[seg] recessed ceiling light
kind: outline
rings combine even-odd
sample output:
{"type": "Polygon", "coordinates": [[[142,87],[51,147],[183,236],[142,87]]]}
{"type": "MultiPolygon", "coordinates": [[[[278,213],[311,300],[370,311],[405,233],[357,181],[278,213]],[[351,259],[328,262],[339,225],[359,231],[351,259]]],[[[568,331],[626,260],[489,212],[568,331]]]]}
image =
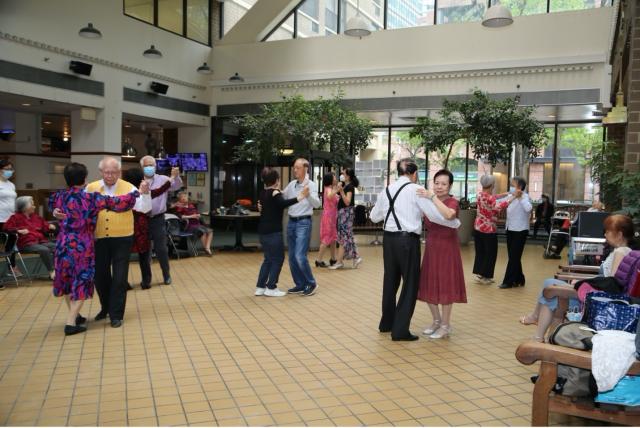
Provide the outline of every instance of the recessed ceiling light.
{"type": "Polygon", "coordinates": [[[63,141],[66,142],[70,139],[69,138],[65,136],[64,138],[63,136],[63,141]]]}
{"type": "Polygon", "coordinates": [[[53,123],[50,121],[44,121],[43,124],[47,125],[51,125],[53,123]]]}
{"type": "Polygon", "coordinates": [[[22,103],[21,105],[27,107],[32,105],[29,103],[22,103]]]}
{"type": "Polygon", "coordinates": [[[555,118],[557,116],[553,115],[548,115],[547,117],[551,118],[555,118]]]}

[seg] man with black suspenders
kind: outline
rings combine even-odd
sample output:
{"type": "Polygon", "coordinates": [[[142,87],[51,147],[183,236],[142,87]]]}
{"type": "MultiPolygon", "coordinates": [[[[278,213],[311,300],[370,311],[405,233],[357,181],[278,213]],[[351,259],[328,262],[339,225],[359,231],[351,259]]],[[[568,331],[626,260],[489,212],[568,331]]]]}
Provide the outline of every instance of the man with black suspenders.
{"type": "Polygon", "coordinates": [[[418,176],[418,166],[412,159],[403,159],[397,163],[398,179],[378,195],[376,204],[370,214],[371,221],[375,223],[384,220],[383,258],[384,262],[384,275],[382,305],[382,316],[379,327],[381,333],[391,332],[392,341],[408,341],[417,340],[418,336],[411,334],[409,327],[416,303],[420,274],[420,239],[422,228],[422,216],[426,215],[432,222],[456,229],[461,225],[458,219],[446,220],[437,209],[431,199],[435,196],[428,190],[426,198],[418,196],[418,190],[423,188],[417,184],[418,176]],[[403,282],[403,287],[396,306],[396,297],[401,278],[403,282]]]}

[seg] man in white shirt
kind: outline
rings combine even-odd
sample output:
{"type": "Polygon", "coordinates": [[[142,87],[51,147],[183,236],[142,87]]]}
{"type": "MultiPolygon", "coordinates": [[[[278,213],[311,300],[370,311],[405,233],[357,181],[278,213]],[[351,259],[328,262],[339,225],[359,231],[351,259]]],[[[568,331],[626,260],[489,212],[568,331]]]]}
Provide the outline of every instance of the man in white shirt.
{"type": "Polygon", "coordinates": [[[458,219],[446,220],[432,202],[433,192],[427,190],[427,198],[418,196],[418,191],[424,188],[417,184],[418,176],[418,166],[412,159],[403,159],[397,163],[398,179],[378,195],[376,204],[370,214],[371,221],[375,223],[384,220],[384,231],[383,250],[384,272],[382,306],[382,315],[378,330],[383,333],[390,332],[393,341],[408,341],[417,340],[418,336],[411,334],[409,327],[416,303],[420,274],[420,239],[422,228],[422,218],[425,214],[432,222],[456,229],[461,225],[458,219]],[[403,282],[403,288],[396,306],[396,297],[401,278],[403,282]]]}
{"type": "Polygon", "coordinates": [[[295,286],[287,291],[291,294],[301,294],[305,296],[313,295],[316,291],[318,286],[312,272],[307,256],[312,226],[313,209],[322,206],[318,195],[316,182],[310,181],[308,176],[309,164],[305,158],[299,158],[294,162],[293,171],[295,180],[291,181],[283,191],[283,197],[287,199],[294,198],[306,187],[310,189],[308,197],[288,208],[289,220],[287,230],[288,254],[290,269],[295,286]]]}
{"type": "Polygon", "coordinates": [[[526,181],[520,177],[513,177],[511,181],[510,193],[514,195],[514,198],[509,205],[507,209],[506,228],[507,241],[508,261],[505,273],[504,279],[499,287],[501,289],[516,287],[525,285],[525,277],[522,268],[521,258],[523,253],[529,231],[530,220],[532,208],[532,205],[528,194],[524,191],[527,185],[526,181]]]}

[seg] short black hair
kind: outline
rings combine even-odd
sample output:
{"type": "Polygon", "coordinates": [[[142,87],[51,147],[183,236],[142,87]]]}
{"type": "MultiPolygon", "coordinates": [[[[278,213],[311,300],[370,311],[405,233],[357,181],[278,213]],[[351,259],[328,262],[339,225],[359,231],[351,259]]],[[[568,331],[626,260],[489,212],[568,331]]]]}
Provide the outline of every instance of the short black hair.
{"type": "Polygon", "coordinates": [[[263,182],[265,186],[271,186],[275,184],[279,178],[280,177],[278,171],[275,169],[267,167],[265,167],[262,171],[261,175],[263,182]]]}
{"type": "Polygon", "coordinates": [[[8,159],[6,158],[2,158],[4,159],[0,159],[0,169],[3,169],[8,166],[13,166],[12,162],[8,159]]]}
{"type": "Polygon", "coordinates": [[[142,169],[138,167],[136,167],[129,169],[125,170],[122,175],[123,180],[127,181],[136,187],[140,187],[140,185],[144,179],[144,175],[142,169]]]}
{"type": "Polygon", "coordinates": [[[335,177],[335,176],[334,172],[330,171],[330,172],[325,173],[323,177],[323,182],[322,180],[323,187],[331,186],[335,177]]]}
{"type": "Polygon", "coordinates": [[[88,172],[87,167],[83,164],[74,162],[73,163],[67,164],[64,169],[64,177],[68,187],[76,186],[84,185],[88,172]]]}
{"type": "Polygon", "coordinates": [[[525,179],[521,177],[517,176],[516,176],[512,178],[512,181],[516,181],[517,182],[517,186],[520,190],[524,191],[526,189],[527,183],[525,179]]]}
{"type": "Polygon", "coordinates": [[[452,185],[454,181],[454,177],[452,173],[448,170],[446,169],[442,169],[435,173],[433,180],[434,180],[435,183],[436,178],[440,176],[447,176],[449,179],[449,185],[452,185]]]}
{"type": "Polygon", "coordinates": [[[418,170],[418,166],[414,160],[410,158],[405,158],[397,161],[397,169],[398,175],[410,175],[414,173],[418,170]]]}

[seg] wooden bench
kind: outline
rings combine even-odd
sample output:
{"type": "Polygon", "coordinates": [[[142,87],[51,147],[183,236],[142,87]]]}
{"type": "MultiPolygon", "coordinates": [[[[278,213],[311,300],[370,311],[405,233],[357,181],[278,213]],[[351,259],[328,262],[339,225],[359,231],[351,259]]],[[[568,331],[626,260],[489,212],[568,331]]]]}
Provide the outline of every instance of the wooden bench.
{"type": "MultiPolygon", "coordinates": [[[[552,393],[557,377],[557,365],[561,364],[591,370],[591,353],[564,347],[530,341],[523,343],[516,349],[516,358],[522,363],[528,366],[540,360],[539,376],[533,390],[532,412],[532,426],[548,426],[549,412],[557,413],[631,426],[640,426],[640,412],[638,408],[630,409],[620,406],[603,404],[599,406],[591,400],[573,398],[552,393]]],[[[640,362],[635,361],[628,373],[632,375],[640,375],[640,362]]]]}

